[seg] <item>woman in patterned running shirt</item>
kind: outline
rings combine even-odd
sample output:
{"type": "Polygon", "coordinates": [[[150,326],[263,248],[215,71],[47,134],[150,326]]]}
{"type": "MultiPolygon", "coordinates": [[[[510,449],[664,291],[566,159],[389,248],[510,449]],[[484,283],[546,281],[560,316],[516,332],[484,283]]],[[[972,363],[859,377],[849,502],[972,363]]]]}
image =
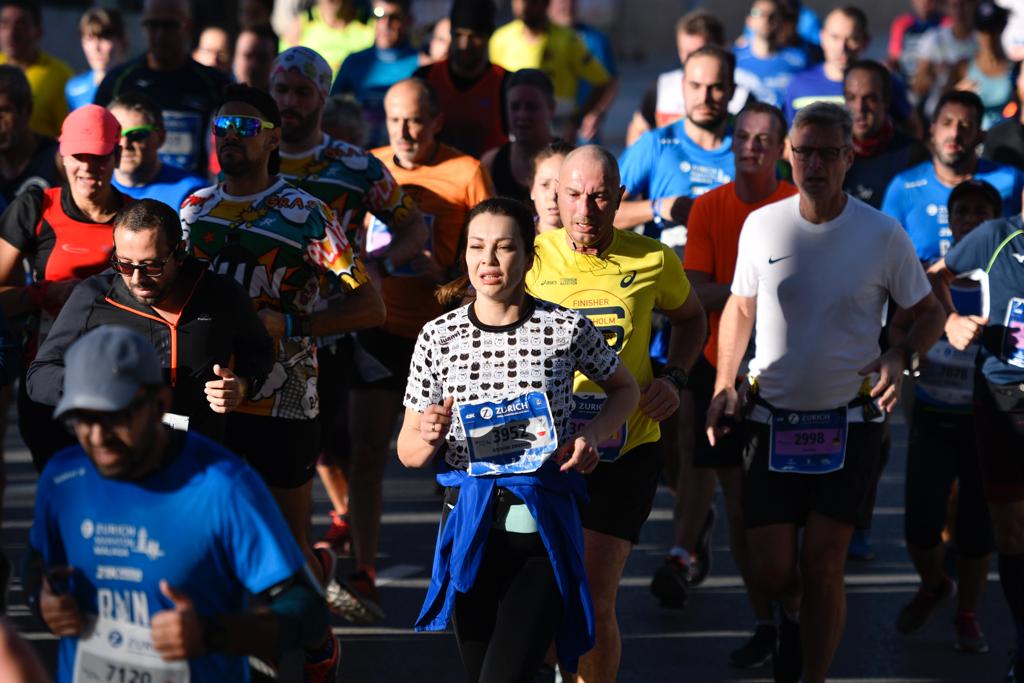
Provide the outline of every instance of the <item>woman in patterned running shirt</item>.
{"type": "Polygon", "coordinates": [[[406,414],[398,442],[399,457],[406,466],[422,467],[440,454],[446,462],[437,480],[447,488],[430,589],[416,626],[418,630],[442,630],[452,621],[468,680],[531,680],[553,640],[564,669],[575,671],[577,658],[592,647],[594,640],[593,610],[583,568],[583,542],[577,501],[586,494],[582,475],[598,465],[600,444],[618,429],[637,405],[639,393],[635,380],[590,321],[580,313],[527,295],[523,278],[534,260],[532,211],[517,201],[497,197],[480,203],[468,216],[463,262],[468,275],[442,291],[442,295],[462,294],[471,284],[476,300],[427,323],[416,341],[405,398],[406,414]],[[573,376],[578,370],[599,384],[607,394],[592,421],[573,420],[573,376]]]}

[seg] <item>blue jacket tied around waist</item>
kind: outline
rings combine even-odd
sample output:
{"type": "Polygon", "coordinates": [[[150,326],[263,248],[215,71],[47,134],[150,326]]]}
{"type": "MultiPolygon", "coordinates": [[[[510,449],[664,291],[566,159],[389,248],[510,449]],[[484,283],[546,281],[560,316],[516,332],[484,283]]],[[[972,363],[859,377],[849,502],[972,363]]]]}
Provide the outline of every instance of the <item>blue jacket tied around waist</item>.
{"type": "Polygon", "coordinates": [[[587,501],[584,479],[576,472],[562,473],[550,459],[537,472],[527,475],[505,475],[493,477],[469,477],[464,470],[453,470],[436,475],[440,485],[460,489],[458,501],[440,530],[436,546],[430,587],[415,626],[417,631],[439,631],[447,628],[456,592],[467,593],[473,585],[482,561],[493,516],[495,489],[500,485],[523,501],[537,522],[540,535],[549,556],[563,601],[562,621],[556,636],[556,644],[560,663],[569,671],[576,671],[578,658],[594,647],[594,613],[583,564],[583,540],[577,501],[587,501]]]}

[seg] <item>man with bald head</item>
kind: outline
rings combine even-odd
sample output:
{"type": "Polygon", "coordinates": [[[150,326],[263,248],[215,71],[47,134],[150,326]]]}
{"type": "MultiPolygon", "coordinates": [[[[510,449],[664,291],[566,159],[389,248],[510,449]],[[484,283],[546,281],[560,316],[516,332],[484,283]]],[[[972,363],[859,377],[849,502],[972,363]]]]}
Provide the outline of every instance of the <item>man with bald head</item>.
{"type": "MultiPolygon", "coordinates": [[[[526,281],[531,295],[586,313],[639,382],[643,393],[639,407],[615,436],[600,445],[601,463],[586,478],[590,501],[581,512],[585,539],[584,560],[596,613],[596,646],[580,662],[579,681],[589,683],[615,680],[619,665],[621,645],[615,609],[618,585],[632,546],[638,542],[640,529],[649,515],[663,462],[659,423],[675,413],[690,369],[699,356],[705,338],[706,322],[703,310],[673,249],[653,239],[615,228],[613,222],[624,192],[615,158],[600,146],[584,146],[569,154],[560,170],[558,201],[563,228],[537,236],[536,259],[526,281]],[[659,309],[672,324],[667,366],[655,378],[649,355],[652,310],[659,309]]],[[[601,388],[578,375],[574,386],[573,425],[584,424],[596,415],[605,398],[601,388]]]]}
{"type": "Polygon", "coordinates": [[[350,377],[349,418],[351,443],[349,473],[349,517],[357,571],[342,583],[341,608],[347,618],[361,622],[383,619],[375,582],[376,558],[382,501],[382,483],[395,421],[402,410],[402,401],[416,337],[424,324],[444,312],[433,293],[438,285],[449,281],[456,270],[458,247],[468,211],[493,193],[491,182],[478,160],[436,140],[444,122],[435,91],[424,81],[413,78],[400,81],[387,90],[384,100],[385,119],[390,145],[371,152],[386,167],[405,193],[418,207],[429,230],[425,248],[403,267],[373,258],[391,239],[389,228],[376,218],[372,220],[366,244],[370,262],[380,264],[381,290],[388,313],[385,325],[358,333],[358,343],[378,360],[387,371],[383,378],[350,377]]]}
{"type": "Polygon", "coordinates": [[[207,171],[208,155],[207,141],[210,118],[220,104],[221,91],[230,79],[226,74],[198,63],[191,58],[188,48],[191,41],[192,20],[189,0],[147,0],[143,12],[142,24],[147,46],[146,53],[108,72],[97,91],[95,103],[105,106],[124,92],[141,91],[155,101],[162,111],[167,139],[160,150],[160,161],[201,173],[207,171]]]}

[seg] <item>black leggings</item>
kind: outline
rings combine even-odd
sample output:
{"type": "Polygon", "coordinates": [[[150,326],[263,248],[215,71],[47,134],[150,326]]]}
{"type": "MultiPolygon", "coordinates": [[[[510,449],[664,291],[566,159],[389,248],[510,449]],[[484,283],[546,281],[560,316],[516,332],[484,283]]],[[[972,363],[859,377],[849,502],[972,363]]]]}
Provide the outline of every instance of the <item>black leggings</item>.
{"type": "Polygon", "coordinates": [[[469,593],[456,593],[453,623],[462,661],[469,681],[476,683],[530,682],[534,680],[560,625],[563,604],[549,557],[538,533],[520,534],[492,528],[489,533],[482,563],[474,584],[469,593]]]}
{"type": "Polygon", "coordinates": [[[908,447],[905,498],[905,537],[908,544],[921,549],[932,549],[941,543],[941,534],[945,525],[949,496],[954,479],[959,479],[955,526],[955,543],[960,555],[972,558],[986,557],[994,550],[994,540],[990,519],[983,495],[975,438],[976,425],[972,414],[950,414],[927,410],[919,400],[914,409],[908,447]]]}

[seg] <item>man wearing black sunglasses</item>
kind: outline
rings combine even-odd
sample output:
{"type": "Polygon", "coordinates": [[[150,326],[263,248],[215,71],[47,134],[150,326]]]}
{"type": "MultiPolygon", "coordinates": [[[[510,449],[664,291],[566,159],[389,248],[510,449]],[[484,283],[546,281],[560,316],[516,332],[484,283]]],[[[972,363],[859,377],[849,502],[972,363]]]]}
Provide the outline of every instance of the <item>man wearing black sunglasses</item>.
{"type": "Polygon", "coordinates": [[[230,80],[226,74],[195,62],[189,55],[192,25],[191,4],[186,0],[147,0],[143,10],[142,25],[147,47],[144,54],[110,71],[98,87],[94,103],[106,107],[114,98],[131,91],[140,91],[151,97],[162,110],[167,138],[159,156],[164,161],[198,173],[206,173],[209,154],[206,143],[210,118],[220,103],[222,89],[230,80]]]}
{"type": "Polygon", "coordinates": [[[159,352],[166,384],[172,388],[173,400],[168,410],[176,424],[219,441],[224,437],[225,413],[235,409],[247,393],[257,391],[273,363],[273,344],[242,289],[228,277],[207,271],[207,264],[185,254],[177,212],[156,200],[143,199],[120,212],[114,222],[112,269],[83,281],[73,292],[27,373],[29,396],[42,404],[55,405],[62,395],[65,369],[64,358],[71,344],[94,328],[114,324],[130,328],[147,338],[159,352]]]}
{"type": "Polygon", "coordinates": [[[161,110],[152,99],[140,92],[128,92],[114,99],[107,108],[121,124],[120,152],[120,162],[114,173],[113,183],[116,188],[135,199],[149,198],[158,200],[176,209],[190,193],[210,184],[206,179],[192,172],[162,161],[158,151],[168,139],[161,110]]]}

